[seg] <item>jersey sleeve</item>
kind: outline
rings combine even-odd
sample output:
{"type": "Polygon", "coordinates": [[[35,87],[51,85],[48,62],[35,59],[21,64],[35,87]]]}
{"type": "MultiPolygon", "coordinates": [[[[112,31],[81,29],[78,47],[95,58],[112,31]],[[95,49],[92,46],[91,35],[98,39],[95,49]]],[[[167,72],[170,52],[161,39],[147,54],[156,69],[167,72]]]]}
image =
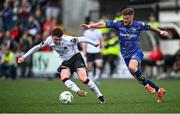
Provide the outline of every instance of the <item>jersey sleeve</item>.
{"type": "Polygon", "coordinates": [[[50,42],[50,37],[49,37],[44,41],[42,41],[39,45],[41,48],[50,44],[51,40],[50,42]]]}
{"type": "Polygon", "coordinates": [[[85,37],[77,37],[76,40],[77,44],[78,43],[82,42],[90,44],[94,46],[98,45],[97,44],[97,43],[90,39],[85,37]]]}
{"type": "Polygon", "coordinates": [[[32,48],[22,56],[25,58],[31,55],[32,54],[36,53],[39,49],[49,44],[50,40],[49,36],[46,40],[37,45],[32,48]]]}
{"type": "Polygon", "coordinates": [[[139,22],[141,30],[150,30],[150,26],[144,22],[141,21],[139,22]]]}
{"type": "Polygon", "coordinates": [[[117,30],[118,26],[117,22],[113,22],[112,20],[108,20],[106,23],[106,27],[109,28],[116,28],[117,30]]]}

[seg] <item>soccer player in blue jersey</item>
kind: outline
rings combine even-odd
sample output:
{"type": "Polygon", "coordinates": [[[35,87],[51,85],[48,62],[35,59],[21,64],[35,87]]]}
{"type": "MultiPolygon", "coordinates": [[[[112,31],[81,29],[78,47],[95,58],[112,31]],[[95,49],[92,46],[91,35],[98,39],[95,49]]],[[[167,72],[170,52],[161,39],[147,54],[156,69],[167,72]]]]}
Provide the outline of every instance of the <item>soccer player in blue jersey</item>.
{"type": "Polygon", "coordinates": [[[159,28],[155,28],[148,25],[143,22],[134,20],[134,10],[131,8],[127,8],[122,11],[123,20],[114,22],[112,21],[107,21],[106,23],[98,22],[100,23],[88,24],[90,25],[84,24],[80,25],[81,28],[89,29],[90,28],[115,28],[117,31],[119,38],[121,48],[121,52],[127,66],[133,76],[137,79],[139,83],[143,85],[149,93],[153,94],[153,93],[157,92],[157,102],[160,103],[163,101],[163,97],[165,93],[165,89],[159,87],[151,81],[145,78],[145,76],[142,71],[141,67],[141,63],[143,59],[143,53],[141,49],[139,39],[140,41],[140,32],[144,30],[150,30],[158,33],[163,36],[167,36],[169,35],[168,32],[160,30],[159,28]]]}

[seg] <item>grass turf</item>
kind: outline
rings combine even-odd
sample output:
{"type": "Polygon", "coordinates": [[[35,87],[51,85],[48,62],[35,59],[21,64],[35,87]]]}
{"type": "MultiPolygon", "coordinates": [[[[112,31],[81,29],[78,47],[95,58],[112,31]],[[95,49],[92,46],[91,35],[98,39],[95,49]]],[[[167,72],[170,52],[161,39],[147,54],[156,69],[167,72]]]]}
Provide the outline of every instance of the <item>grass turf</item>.
{"type": "MultiPolygon", "coordinates": [[[[165,87],[167,91],[165,98],[165,102],[160,104],[156,103],[156,94],[152,95],[148,94],[145,90],[143,86],[141,86],[134,80],[102,80],[99,86],[100,89],[105,96],[106,100],[106,104],[102,105],[98,103],[97,99],[94,94],[90,91],[88,91],[88,97],[80,97],[73,93],[74,97],[74,103],[69,105],[64,105],[59,103],[58,96],[61,91],[68,90],[61,81],[57,80],[17,80],[15,81],[7,80],[5,81],[0,81],[0,112],[30,112],[34,112],[38,113],[42,112],[47,113],[45,112],[74,113],[113,113],[124,112],[159,113],[165,113],[180,112],[180,80],[166,80],[154,81],[159,85],[165,87]]],[[[82,89],[88,89],[83,84],[77,80],[75,81],[82,89]]]]}

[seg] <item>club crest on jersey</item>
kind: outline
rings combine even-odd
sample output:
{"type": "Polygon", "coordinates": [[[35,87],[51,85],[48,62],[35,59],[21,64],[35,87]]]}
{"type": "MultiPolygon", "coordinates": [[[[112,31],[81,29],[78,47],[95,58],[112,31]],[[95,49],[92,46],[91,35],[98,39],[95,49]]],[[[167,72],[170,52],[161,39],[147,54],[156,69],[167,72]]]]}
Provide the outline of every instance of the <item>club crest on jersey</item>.
{"type": "Polygon", "coordinates": [[[134,34],[136,31],[136,30],[137,29],[133,28],[131,29],[134,34]]]}
{"type": "Polygon", "coordinates": [[[42,46],[43,48],[44,42],[43,40],[40,44],[41,48],[42,46]]]}
{"type": "Polygon", "coordinates": [[[76,43],[78,41],[76,40],[78,39],[74,38],[70,40],[70,43],[76,43]]]}

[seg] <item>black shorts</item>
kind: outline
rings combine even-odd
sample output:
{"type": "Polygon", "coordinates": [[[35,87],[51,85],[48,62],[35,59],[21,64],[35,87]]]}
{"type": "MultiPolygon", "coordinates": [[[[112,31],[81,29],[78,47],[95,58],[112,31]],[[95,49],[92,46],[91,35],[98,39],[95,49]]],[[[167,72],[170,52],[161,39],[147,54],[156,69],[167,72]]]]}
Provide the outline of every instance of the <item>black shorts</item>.
{"type": "Polygon", "coordinates": [[[102,60],[102,56],[101,53],[87,53],[87,62],[94,62],[96,60],[102,60]]]}
{"type": "Polygon", "coordinates": [[[79,53],[76,54],[69,59],[70,60],[65,61],[64,60],[58,69],[59,74],[60,73],[62,69],[67,69],[67,67],[70,71],[72,75],[74,72],[77,72],[77,68],[86,68],[86,66],[83,58],[81,54],[79,53]]]}

